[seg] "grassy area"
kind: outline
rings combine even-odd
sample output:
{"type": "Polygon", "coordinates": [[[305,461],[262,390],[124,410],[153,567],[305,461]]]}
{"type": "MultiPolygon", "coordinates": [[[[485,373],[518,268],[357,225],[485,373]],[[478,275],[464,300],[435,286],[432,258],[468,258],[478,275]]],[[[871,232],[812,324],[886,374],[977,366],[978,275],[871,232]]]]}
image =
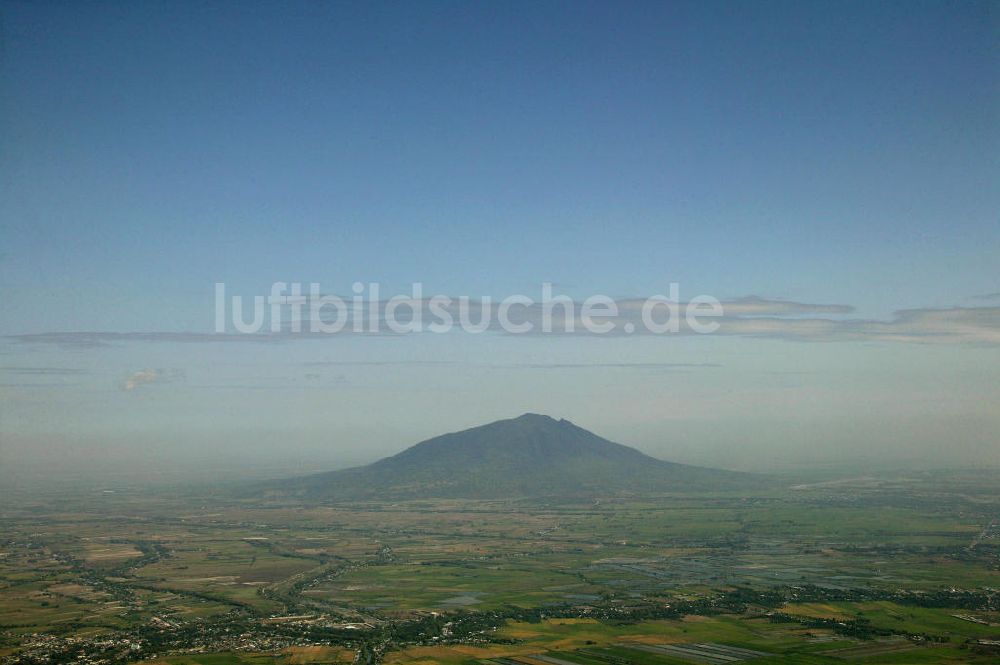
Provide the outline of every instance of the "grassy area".
{"type": "MultiPolygon", "coordinates": [[[[32,635],[91,635],[159,625],[199,626],[227,620],[233,612],[248,620],[276,615],[320,616],[325,623],[414,621],[432,611],[445,614],[562,605],[627,606],[638,601],[659,606],[708,597],[738,585],[760,590],[818,585],[823,588],[925,591],[1000,588],[1000,572],[995,529],[979,537],[1000,506],[994,482],[942,479],[808,486],[803,489],[778,488],[752,496],[712,495],[533,504],[516,501],[418,501],[389,504],[298,505],[198,496],[90,495],[47,505],[35,499],[22,510],[4,513],[0,558],[0,655],[12,653],[32,635]]],[[[790,603],[779,609],[796,620],[777,624],[760,616],[764,610],[622,625],[583,619],[508,624],[494,635],[516,643],[413,646],[387,653],[386,662],[463,662],[542,652],[573,654],[569,662],[588,662],[596,648],[614,654],[625,643],[721,642],[765,651],[791,662],[929,662],[976,658],[966,643],[1000,638],[1000,618],[994,613],[919,607],[887,601],[790,603]],[[798,623],[809,619],[862,620],[890,635],[931,635],[943,645],[860,642],[825,628],[798,623]]],[[[218,662],[326,662],[324,653],[250,654],[218,655],[218,662]]],[[[200,662],[200,655],[170,657],[161,662],[200,662]]]]}
{"type": "Polygon", "coordinates": [[[354,652],[337,647],[291,647],[278,654],[248,654],[226,653],[173,656],[153,660],[143,661],[138,665],[342,665],[354,662],[354,652]]]}

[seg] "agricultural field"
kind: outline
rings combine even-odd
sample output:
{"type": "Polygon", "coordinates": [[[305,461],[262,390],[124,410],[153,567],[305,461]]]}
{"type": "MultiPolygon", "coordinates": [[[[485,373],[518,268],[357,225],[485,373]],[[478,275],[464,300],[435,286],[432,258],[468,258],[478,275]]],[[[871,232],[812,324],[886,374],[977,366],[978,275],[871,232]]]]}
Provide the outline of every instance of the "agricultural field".
{"type": "Polygon", "coordinates": [[[781,484],[755,494],[707,493],[558,502],[425,500],[393,503],[297,503],[287,499],[249,498],[189,488],[169,492],[116,488],[71,495],[8,497],[0,519],[0,657],[6,663],[65,662],[218,663],[441,663],[552,664],[742,662],[837,663],[995,662],[1000,634],[999,480],[994,474],[937,474],[910,478],[781,484]]]}

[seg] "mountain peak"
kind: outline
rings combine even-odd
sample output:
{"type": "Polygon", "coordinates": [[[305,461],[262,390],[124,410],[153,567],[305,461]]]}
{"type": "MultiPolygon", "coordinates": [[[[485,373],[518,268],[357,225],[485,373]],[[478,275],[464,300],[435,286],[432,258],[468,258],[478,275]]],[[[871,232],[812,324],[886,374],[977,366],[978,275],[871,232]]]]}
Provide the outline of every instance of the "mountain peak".
{"type": "Polygon", "coordinates": [[[540,414],[532,412],[527,412],[519,416],[510,420],[527,420],[550,421],[555,421],[555,419],[548,415],[544,414],[540,414]]]}
{"type": "Polygon", "coordinates": [[[513,418],[498,420],[489,424],[519,423],[517,424],[532,424],[544,426],[550,426],[568,423],[566,419],[557,419],[549,415],[529,412],[513,418]]]}
{"type": "Polygon", "coordinates": [[[564,419],[557,420],[549,415],[529,412],[512,419],[496,421],[496,423],[513,422],[538,423],[541,424],[556,424],[569,422],[564,419]]]}

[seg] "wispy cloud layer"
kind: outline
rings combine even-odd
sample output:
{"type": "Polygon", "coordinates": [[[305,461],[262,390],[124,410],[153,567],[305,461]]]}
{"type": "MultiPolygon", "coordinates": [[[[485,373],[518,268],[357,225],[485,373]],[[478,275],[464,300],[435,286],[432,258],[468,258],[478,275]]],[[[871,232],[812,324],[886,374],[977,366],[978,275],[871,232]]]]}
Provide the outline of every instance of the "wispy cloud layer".
{"type": "Polygon", "coordinates": [[[819,318],[787,319],[771,317],[749,318],[727,318],[720,329],[723,334],[780,338],[807,341],[881,341],[886,342],[991,345],[1000,344],[1000,308],[977,308],[919,309],[899,310],[890,321],[859,319],[838,320],[819,318]]]}
{"type": "Polygon", "coordinates": [[[89,370],[74,368],[48,367],[26,366],[5,366],[0,368],[0,372],[5,373],[26,376],[77,376],[90,373],[89,370]]]}
{"type": "MultiPolygon", "coordinates": [[[[844,304],[816,304],[749,296],[722,301],[724,315],[714,319],[719,325],[715,335],[757,337],[816,342],[847,341],[872,341],[905,343],[983,345],[1000,345],[1000,306],[907,309],[898,311],[889,320],[849,318],[855,308],[844,304]]],[[[50,332],[9,336],[10,340],[23,344],[44,344],[75,348],[86,348],[133,342],[186,343],[268,343],[377,334],[352,332],[350,325],[333,334],[283,331],[255,334],[180,332],[50,332]]],[[[611,335],[650,335],[641,323],[642,299],[622,299],[617,301],[618,316],[611,320],[617,324],[611,335]]],[[[514,309],[510,318],[532,323],[534,330],[529,335],[541,335],[542,307],[536,304],[514,309]]],[[[486,330],[503,332],[497,322],[497,304],[474,303],[471,315],[474,321],[491,320],[486,330]]],[[[557,306],[552,321],[554,334],[568,334],[568,321],[562,309],[557,306]]],[[[585,334],[578,318],[569,317],[577,334],[585,334]]],[[[423,316],[429,321],[431,314],[426,301],[419,301],[417,307],[424,307],[423,316]]],[[[695,335],[684,323],[676,334],[695,335]]],[[[389,338],[395,335],[383,327],[378,335],[389,338]]]]}
{"type": "Polygon", "coordinates": [[[153,369],[147,368],[136,371],[131,374],[123,381],[121,386],[124,391],[132,391],[144,385],[173,380],[182,375],[180,371],[176,370],[153,369]]]}
{"type": "Polygon", "coordinates": [[[685,370],[723,367],[720,363],[644,362],[635,362],[631,363],[619,362],[595,362],[591,363],[524,363],[508,365],[502,365],[498,366],[524,369],[627,369],[660,370],[668,371],[673,370],[685,370]]]}

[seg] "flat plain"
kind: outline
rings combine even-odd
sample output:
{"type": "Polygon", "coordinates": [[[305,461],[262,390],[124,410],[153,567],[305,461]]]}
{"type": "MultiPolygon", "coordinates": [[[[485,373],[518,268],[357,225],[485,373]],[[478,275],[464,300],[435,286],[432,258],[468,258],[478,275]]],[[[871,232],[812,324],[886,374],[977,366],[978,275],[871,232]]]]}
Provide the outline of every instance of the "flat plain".
{"type": "Polygon", "coordinates": [[[311,504],[279,499],[235,497],[219,489],[185,488],[150,490],[105,487],[86,492],[4,497],[0,540],[0,655],[5,663],[77,662],[212,663],[418,663],[579,664],[729,662],[844,663],[996,662],[1000,640],[1000,541],[1000,474],[984,471],[920,473],[782,482],[754,493],[712,492],[574,500],[434,500],[311,504]]]}

